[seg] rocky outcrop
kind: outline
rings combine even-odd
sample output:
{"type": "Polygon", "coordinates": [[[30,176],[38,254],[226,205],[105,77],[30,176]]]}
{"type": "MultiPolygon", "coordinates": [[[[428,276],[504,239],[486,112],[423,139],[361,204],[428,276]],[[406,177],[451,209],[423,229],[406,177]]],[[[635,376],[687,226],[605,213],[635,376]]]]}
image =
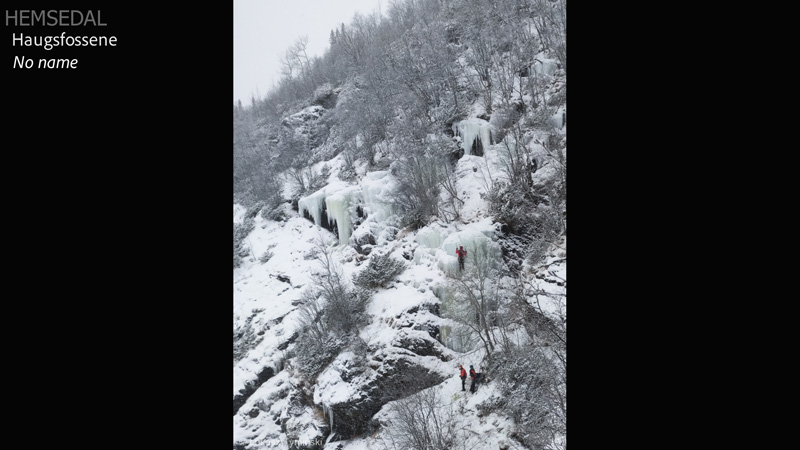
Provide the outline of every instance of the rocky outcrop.
{"type": "Polygon", "coordinates": [[[330,432],[330,428],[324,421],[323,413],[316,407],[308,396],[301,389],[293,388],[289,391],[288,405],[283,411],[281,417],[281,431],[285,434],[290,450],[322,450],[330,432]]]}
{"type": "Polygon", "coordinates": [[[450,357],[445,355],[442,351],[442,347],[440,343],[432,339],[425,339],[417,336],[403,335],[395,342],[398,346],[409,350],[420,356],[432,356],[444,361],[450,360],[450,357]]]}
{"type": "Polygon", "coordinates": [[[394,355],[383,361],[374,378],[360,388],[360,397],[345,402],[329,405],[328,409],[334,418],[332,430],[333,434],[332,441],[349,439],[365,432],[373,431],[371,422],[372,416],[380,410],[382,406],[391,401],[402,398],[442,382],[444,377],[410,358],[399,355],[394,355]]]}
{"type": "Polygon", "coordinates": [[[370,361],[366,362],[366,367],[359,367],[349,361],[337,366],[335,361],[333,365],[341,381],[330,383],[333,387],[321,386],[322,389],[341,390],[344,381],[353,392],[346,400],[333,402],[324,405],[331,424],[331,441],[345,440],[364,433],[374,431],[375,426],[371,418],[388,402],[405,397],[442,382],[446,378],[431,367],[436,367],[435,359],[446,361],[450,359],[445,348],[425,332],[405,329],[400,331],[390,345],[373,352],[370,361]]]}
{"type": "Polygon", "coordinates": [[[274,369],[271,367],[264,367],[258,374],[256,380],[246,383],[245,388],[241,389],[238,394],[233,397],[233,414],[235,415],[248,399],[260,386],[274,375],[274,369]]]}

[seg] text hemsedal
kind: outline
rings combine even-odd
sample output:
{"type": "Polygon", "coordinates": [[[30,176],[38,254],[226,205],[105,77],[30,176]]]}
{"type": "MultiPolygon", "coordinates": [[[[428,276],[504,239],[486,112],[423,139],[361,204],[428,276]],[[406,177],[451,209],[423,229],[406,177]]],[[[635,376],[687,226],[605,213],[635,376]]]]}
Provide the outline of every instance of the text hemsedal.
{"type": "Polygon", "coordinates": [[[101,15],[101,11],[57,10],[6,10],[5,19],[5,26],[107,26],[107,24],[102,22],[101,15]]]}

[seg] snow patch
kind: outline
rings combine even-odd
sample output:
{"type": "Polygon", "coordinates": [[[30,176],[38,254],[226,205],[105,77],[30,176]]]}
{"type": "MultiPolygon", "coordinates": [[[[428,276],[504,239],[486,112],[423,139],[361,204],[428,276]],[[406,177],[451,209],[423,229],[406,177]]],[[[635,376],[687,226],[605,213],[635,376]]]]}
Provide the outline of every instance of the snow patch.
{"type": "Polygon", "coordinates": [[[486,217],[489,207],[487,194],[491,188],[493,176],[488,164],[491,150],[496,146],[484,147],[484,158],[465,154],[458,162],[456,168],[456,185],[458,194],[463,202],[460,214],[463,221],[472,222],[486,217]]]}
{"type": "Polygon", "coordinates": [[[345,371],[349,361],[355,359],[355,354],[351,352],[341,352],[335,359],[318,377],[314,392],[314,401],[316,404],[327,405],[343,403],[355,396],[359,395],[358,389],[350,383],[344,381],[341,376],[341,372],[345,371]]]}
{"type": "Polygon", "coordinates": [[[538,74],[542,75],[553,76],[558,69],[558,61],[554,59],[547,58],[545,53],[543,52],[536,55],[534,61],[533,65],[534,71],[538,74]]]}
{"type": "Polygon", "coordinates": [[[234,224],[241,224],[243,220],[246,209],[245,207],[237,203],[234,203],[233,208],[233,220],[234,224]]]}

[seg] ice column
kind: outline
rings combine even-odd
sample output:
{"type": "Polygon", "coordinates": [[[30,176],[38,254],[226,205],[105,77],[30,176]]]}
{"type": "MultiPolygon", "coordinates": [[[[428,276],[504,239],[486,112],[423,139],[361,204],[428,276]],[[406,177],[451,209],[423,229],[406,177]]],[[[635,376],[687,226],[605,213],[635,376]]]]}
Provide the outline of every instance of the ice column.
{"type": "Polygon", "coordinates": [[[333,410],[324,403],[322,403],[323,411],[325,415],[329,418],[329,422],[331,431],[333,430],[333,425],[334,421],[333,414],[333,410]]]}
{"type": "Polygon", "coordinates": [[[340,192],[325,198],[329,222],[335,221],[338,231],[340,244],[347,244],[352,233],[352,228],[349,210],[350,200],[352,196],[350,192],[344,193],[340,192]]]}
{"type": "Polygon", "coordinates": [[[301,216],[303,215],[304,211],[308,211],[314,220],[315,224],[321,226],[322,203],[325,199],[325,189],[323,188],[313,193],[306,197],[299,199],[298,204],[298,210],[301,216]]]}
{"type": "Polygon", "coordinates": [[[485,150],[492,143],[491,139],[492,135],[492,126],[486,121],[476,118],[472,118],[466,120],[454,123],[452,127],[454,133],[462,137],[462,147],[466,155],[471,154],[471,149],[476,139],[480,139],[481,143],[485,150]]]}

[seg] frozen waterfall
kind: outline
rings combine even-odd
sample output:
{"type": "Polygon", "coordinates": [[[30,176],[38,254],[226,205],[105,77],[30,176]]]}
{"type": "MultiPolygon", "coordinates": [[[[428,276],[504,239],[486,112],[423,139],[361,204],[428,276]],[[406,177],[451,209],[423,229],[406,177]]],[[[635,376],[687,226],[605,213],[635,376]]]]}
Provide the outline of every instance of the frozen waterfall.
{"type": "Polygon", "coordinates": [[[360,193],[351,189],[350,190],[340,191],[333,194],[325,198],[329,223],[337,226],[340,244],[346,245],[349,241],[352,231],[352,227],[350,207],[354,200],[358,198],[360,193]]]}
{"type": "Polygon", "coordinates": [[[360,206],[371,222],[375,223],[385,220],[394,214],[391,199],[391,193],[394,186],[394,180],[388,171],[375,171],[367,174],[360,185],[355,186],[344,183],[333,183],[305,197],[300,198],[298,202],[298,211],[301,216],[307,213],[317,225],[330,229],[335,223],[340,245],[347,245],[353,232],[353,223],[356,219],[356,208],[360,206]],[[322,223],[326,216],[328,224],[322,223]]]}
{"type": "Polygon", "coordinates": [[[313,219],[315,224],[326,228],[335,224],[337,228],[340,244],[346,245],[352,233],[352,223],[351,216],[353,212],[351,207],[361,199],[360,187],[338,184],[332,184],[305,197],[300,198],[298,202],[298,212],[302,215],[307,212],[313,219]],[[328,224],[323,224],[323,205],[326,212],[328,224]]]}
{"type": "Polygon", "coordinates": [[[463,121],[453,123],[452,129],[455,134],[461,137],[462,141],[462,147],[466,155],[470,155],[473,145],[478,138],[484,149],[493,144],[492,139],[493,134],[492,127],[487,121],[475,118],[471,118],[463,121]]]}

